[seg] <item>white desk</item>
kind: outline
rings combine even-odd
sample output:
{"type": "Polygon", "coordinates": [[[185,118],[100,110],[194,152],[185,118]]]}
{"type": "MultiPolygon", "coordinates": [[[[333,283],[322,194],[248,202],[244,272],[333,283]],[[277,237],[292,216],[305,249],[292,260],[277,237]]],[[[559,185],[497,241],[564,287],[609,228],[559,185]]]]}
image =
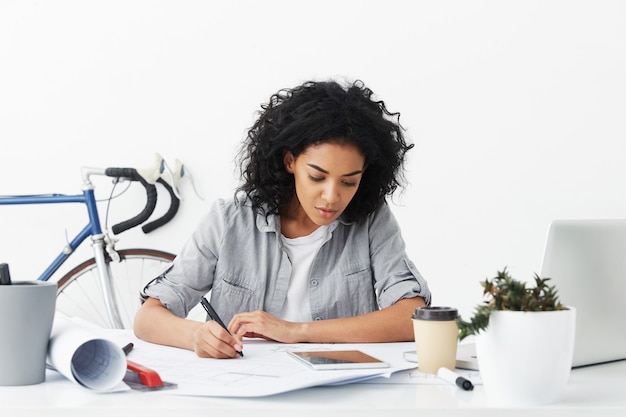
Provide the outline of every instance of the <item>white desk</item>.
{"type": "Polygon", "coordinates": [[[31,386],[15,387],[0,387],[0,415],[4,417],[29,415],[98,417],[147,416],[200,416],[207,417],[268,416],[279,417],[339,415],[343,417],[356,416],[396,417],[411,416],[524,416],[533,415],[560,416],[626,416],[626,361],[573,370],[563,400],[559,403],[538,407],[500,409],[491,407],[487,404],[482,386],[478,386],[472,391],[464,391],[452,385],[408,385],[360,383],[340,386],[309,388],[262,398],[222,398],[177,396],[161,392],[143,392],[135,391],[105,394],[92,392],[76,385],[55,372],[49,372],[45,383],[31,386]]]}

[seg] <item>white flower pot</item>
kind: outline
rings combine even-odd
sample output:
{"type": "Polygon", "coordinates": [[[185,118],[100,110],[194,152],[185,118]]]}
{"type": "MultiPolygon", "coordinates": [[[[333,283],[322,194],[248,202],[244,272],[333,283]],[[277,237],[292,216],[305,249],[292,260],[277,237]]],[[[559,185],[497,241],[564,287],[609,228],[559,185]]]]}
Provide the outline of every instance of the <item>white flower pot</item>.
{"type": "Polygon", "coordinates": [[[553,403],[560,399],[570,375],[574,346],[576,311],[570,306],[568,310],[540,312],[497,311],[491,313],[489,326],[476,336],[477,357],[481,375],[488,402],[494,405],[535,405],[553,403]]]}

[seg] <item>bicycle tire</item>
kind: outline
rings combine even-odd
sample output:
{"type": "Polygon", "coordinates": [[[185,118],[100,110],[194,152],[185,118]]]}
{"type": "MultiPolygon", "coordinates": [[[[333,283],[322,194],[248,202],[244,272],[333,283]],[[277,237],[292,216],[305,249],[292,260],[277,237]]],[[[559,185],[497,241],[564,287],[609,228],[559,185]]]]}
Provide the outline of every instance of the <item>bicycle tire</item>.
{"type": "MultiPolygon", "coordinates": [[[[123,323],[123,328],[132,328],[135,314],[141,304],[139,294],[140,290],[150,281],[165,271],[174,258],[173,254],[163,251],[151,249],[125,249],[117,251],[120,256],[120,262],[115,262],[107,255],[106,262],[112,276],[112,284],[117,302],[119,315],[123,323]]],[[[105,328],[113,327],[109,320],[104,301],[104,296],[95,259],[91,258],[78,265],[61,277],[58,282],[56,311],[70,317],[77,317],[105,328]]]]}

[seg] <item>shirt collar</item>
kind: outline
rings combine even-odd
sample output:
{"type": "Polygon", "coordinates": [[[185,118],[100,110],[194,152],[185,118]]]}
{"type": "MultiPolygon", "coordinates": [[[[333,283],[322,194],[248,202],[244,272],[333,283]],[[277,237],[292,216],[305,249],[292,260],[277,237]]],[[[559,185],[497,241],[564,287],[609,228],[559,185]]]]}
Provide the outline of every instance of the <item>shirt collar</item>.
{"type": "MultiPolygon", "coordinates": [[[[273,232],[280,236],[280,216],[275,214],[271,214],[266,217],[265,213],[258,212],[256,214],[256,224],[258,229],[262,232],[273,232]]],[[[345,225],[349,225],[353,223],[346,220],[342,214],[339,218],[329,225],[329,232],[331,233],[335,230],[339,223],[345,225]]]]}

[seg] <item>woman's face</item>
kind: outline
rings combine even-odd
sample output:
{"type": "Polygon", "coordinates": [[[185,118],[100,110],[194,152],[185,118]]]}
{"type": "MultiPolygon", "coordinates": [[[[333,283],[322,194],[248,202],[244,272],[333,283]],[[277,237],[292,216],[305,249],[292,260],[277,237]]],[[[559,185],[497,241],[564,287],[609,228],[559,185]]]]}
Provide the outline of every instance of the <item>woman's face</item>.
{"type": "Polygon", "coordinates": [[[307,148],[296,158],[288,151],[284,159],[286,170],[294,175],[296,196],[302,209],[313,223],[317,225],[329,225],[341,215],[354,196],[360,184],[365,167],[365,159],[356,146],[351,144],[325,143],[317,145],[312,145],[307,148]]]}

